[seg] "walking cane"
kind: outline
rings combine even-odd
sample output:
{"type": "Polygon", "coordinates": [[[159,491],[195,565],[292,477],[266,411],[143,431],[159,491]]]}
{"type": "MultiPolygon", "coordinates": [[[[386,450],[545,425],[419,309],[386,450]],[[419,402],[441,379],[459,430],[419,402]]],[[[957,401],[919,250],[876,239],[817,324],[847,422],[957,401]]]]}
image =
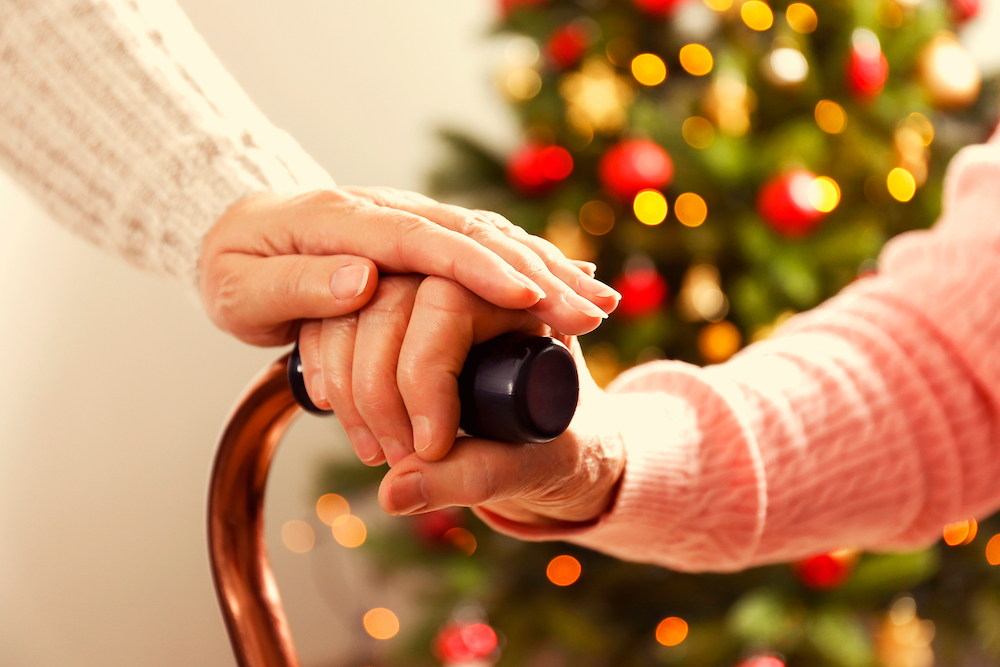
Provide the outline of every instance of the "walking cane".
{"type": "MultiPolygon", "coordinates": [[[[298,348],[266,367],[248,386],[234,408],[221,434],[210,483],[208,518],[209,550],[215,588],[239,667],[300,667],[264,543],[263,522],[264,495],[271,462],[284,432],[302,410],[319,413],[305,391],[298,348]]],[[[462,430],[471,435],[510,442],[548,442],[563,432],[571,420],[578,402],[579,382],[574,359],[565,346],[550,338],[507,334],[472,348],[459,379],[462,430]]]]}

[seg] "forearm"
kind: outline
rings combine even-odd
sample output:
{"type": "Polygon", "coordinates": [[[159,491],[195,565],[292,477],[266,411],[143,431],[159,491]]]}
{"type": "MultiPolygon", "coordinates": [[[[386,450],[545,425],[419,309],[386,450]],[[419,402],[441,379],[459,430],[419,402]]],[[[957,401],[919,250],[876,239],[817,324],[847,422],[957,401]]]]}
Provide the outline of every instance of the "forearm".
{"type": "Polygon", "coordinates": [[[171,1],[148,6],[119,0],[20,2],[0,1],[0,164],[49,209],[55,218],[79,234],[142,266],[195,282],[201,239],[227,207],[251,193],[265,191],[303,191],[333,185],[328,176],[286,135],[270,125],[221,66],[181,12],[171,1]]]}

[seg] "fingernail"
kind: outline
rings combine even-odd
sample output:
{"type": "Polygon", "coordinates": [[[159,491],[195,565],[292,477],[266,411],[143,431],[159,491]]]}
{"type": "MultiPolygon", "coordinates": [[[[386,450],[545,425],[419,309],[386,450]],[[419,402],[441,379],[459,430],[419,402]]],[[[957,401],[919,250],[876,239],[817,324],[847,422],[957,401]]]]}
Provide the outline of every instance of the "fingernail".
{"type": "Polygon", "coordinates": [[[508,267],[508,273],[525,287],[532,291],[540,299],[546,298],[546,294],[536,283],[526,276],[516,270],[512,267],[508,267]]]}
{"type": "Polygon", "coordinates": [[[316,374],[313,379],[310,386],[310,390],[309,394],[312,401],[317,407],[321,407],[320,403],[326,403],[327,399],[325,388],[325,383],[321,374],[316,374]]]}
{"type": "Polygon", "coordinates": [[[385,454],[388,463],[392,466],[404,458],[409,454],[409,450],[397,439],[389,437],[385,437],[378,439],[382,450],[385,454]]]}
{"type": "Polygon", "coordinates": [[[620,300],[622,295],[606,284],[588,275],[581,275],[578,279],[578,286],[584,291],[598,297],[613,297],[620,300]]]}
{"type": "Polygon", "coordinates": [[[602,310],[594,304],[586,299],[571,291],[568,291],[562,295],[564,300],[572,307],[585,314],[592,317],[599,317],[604,320],[609,316],[602,310]]]}
{"type": "Polygon", "coordinates": [[[391,482],[390,495],[394,511],[398,514],[408,514],[427,506],[427,502],[424,494],[422,473],[415,471],[403,475],[391,482]]]}
{"type": "Polygon", "coordinates": [[[414,416],[411,420],[413,430],[414,444],[415,449],[419,452],[426,450],[431,444],[432,439],[431,426],[429,418],[422,416],[414,416]]]}
{"type": "Polygon", "coordinates": [[[350,430],[348,436],[358,456],[363,462],[368,463],[377,457],[382,451],[380,444],[369,430],[362,427],[350,430]]]}
{"type": "Polygon", "coordinates": [[[335,271],[331,279],[330,288],[332,295],[339,299],[353,299],[363,292],[367,284],[370,270],[368,266],[363,264],[353,264],[344,266],[335,271]]]}

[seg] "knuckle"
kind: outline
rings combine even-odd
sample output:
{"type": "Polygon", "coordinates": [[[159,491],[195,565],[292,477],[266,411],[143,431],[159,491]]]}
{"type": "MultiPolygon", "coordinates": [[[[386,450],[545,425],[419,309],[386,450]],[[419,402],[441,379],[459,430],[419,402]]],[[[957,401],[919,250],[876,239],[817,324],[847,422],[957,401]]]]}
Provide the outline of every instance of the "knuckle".
{"type": "Polygon", "coordinates": [[[499,231],[496,224],[482,211],[470,211],[463,215],[460,220],[458,231],[463,234],[472,238],[477,239],[492,237],[496,236],[499,231]]]}

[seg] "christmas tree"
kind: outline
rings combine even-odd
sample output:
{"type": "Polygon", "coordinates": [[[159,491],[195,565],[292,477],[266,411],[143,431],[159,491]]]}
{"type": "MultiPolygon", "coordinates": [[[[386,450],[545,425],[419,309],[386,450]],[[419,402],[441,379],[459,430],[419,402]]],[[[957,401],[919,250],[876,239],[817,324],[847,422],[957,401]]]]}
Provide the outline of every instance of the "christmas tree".
{"type": "MultiPolygon", "coordinates": [[[[701,364],[722,362],[796,312],[807,310],[878,267],[874,261],[887,238],[910,229],[929,227],[939,215],[944,168],[960,146],[985,140],[995,126],[997,82],[984,80],[953,32],[978,12],[977,0],[817,0],[806,3],[718,0],[503,0],[498,32],[507,42],[500,84],[523,125],[524,144],[506,156],[470,136],[444,131],[454,158],[433,175],[436,193],[500,212],[532,233],[543,235],[574,259],[591,260],[623,297],[616,316],[582,340],[594,378],[604,383],[630,365],[666,356],[701,364]]],[[[822,553],[803,562],[727,575],[691,575],[620,561],[564,544],[523,544],[491,532],[462,509],[388,521],[361,545],[386,572],[425,570],[424,627],[410,630],[389,652],[357,664],[406,665],[608,666],[655,665],[774,667],[802,665],[920,667],[1000,664],[1000,520],[968,521],[942,528],[943,542],[913,554],[822,553]]],[[[384,470],[331,465],[323,480],[324,502],[339,505],[353,494],[372,494],[384,470]]],[[[361,521],[346,510],[332,520],[334,535],[361,521]]],[[[366,619],[370,635],[388,634],[366,619]]]]}

